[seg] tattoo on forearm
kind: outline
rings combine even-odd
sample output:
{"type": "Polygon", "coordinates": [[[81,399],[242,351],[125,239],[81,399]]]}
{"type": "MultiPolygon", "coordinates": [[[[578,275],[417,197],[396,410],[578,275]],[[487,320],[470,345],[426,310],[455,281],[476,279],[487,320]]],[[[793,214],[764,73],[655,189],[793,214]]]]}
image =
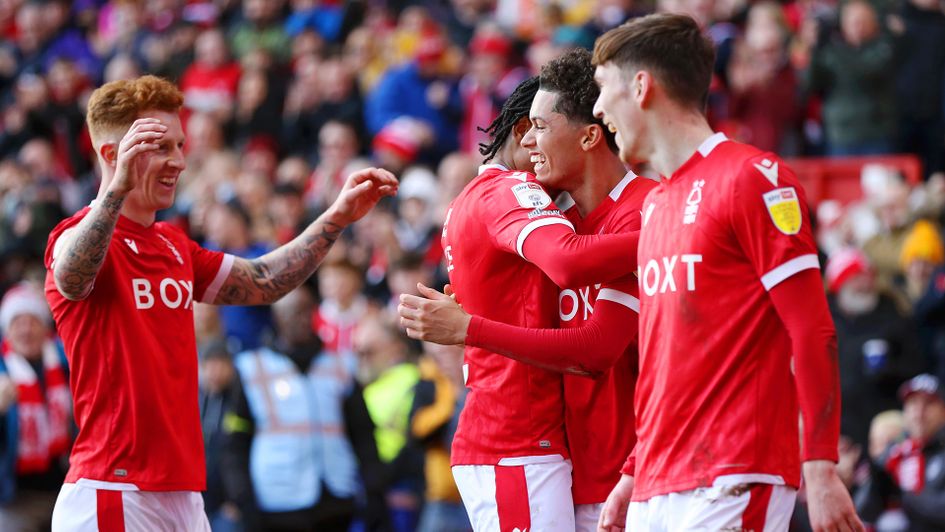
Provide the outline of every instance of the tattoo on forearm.
{"type": "Polygon", "coordinates": [[[342,232],[344,227],[333,222],[318,220],[292,241],[277,249],[259,258],[252,260],[237,260],[234,264],[232,270],[220,290],[214,303],[219,304],[254,305],[270,303],[277,300],[298,286],[310,276],[322,261],[342,232]]]}
{"type": "Polygon", "coordinates": [[[94,209],[74,228],[75,233],[56,258],[54,272],[57,286],[62,294],[71,299],[81,299],[87,295],[104,261],[124,199],[108,191],[100,203],[102,208],[94,209]]]}

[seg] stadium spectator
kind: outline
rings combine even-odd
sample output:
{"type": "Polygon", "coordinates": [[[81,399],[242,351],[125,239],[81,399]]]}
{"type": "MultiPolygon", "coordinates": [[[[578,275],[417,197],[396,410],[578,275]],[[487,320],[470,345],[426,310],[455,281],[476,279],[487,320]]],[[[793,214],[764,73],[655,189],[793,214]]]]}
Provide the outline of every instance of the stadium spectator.
{"type": "Polygon", "coordinates": [[[312,315],[311,327],[316,332],[326,351],[333,353],[345,354],[354,352],[354,337],[359,324],[364,320],[369,309],[367,299],[362,295],[363,281],[363,272],[345,258],[325,263],[317,274],[319,291],[322,300],[317,309],[312,315]]]}
{"type": "Polygon", "coordinates": [[[382,497],[384,476],[374,438],[374,426],[367,410],[361,388],[355,379],[356,361],[352,352],[326,352],[310,327],[315,300],[303,286],[272,305],[278,332],[274,346],[239,353],[235,359],[241,384],[233,409],[225,413],[224,426],[228,434],[223,474],[229,494],[243,513],[248,530],[268,531],[273,530],[347,532],[357,510],[356,496],[361,485],[372,500],[382,497]]]}
{"type": "Polygon", "coordinates": [[[744,36],[736,42],[731,60],[728,67],[728,86],[731,93],[728,118],[733,122],[734,134],[737,139],[755,145],[760,149],[786,155],[791,155],[798,152],[796,129],[800,121],[800,110],[797,100],[798,85],[795,72],[788,62],[786,46],[788,32],[781,5],[773,2],[762,2],[753,5],[748,12],[748,20],[744,36]]]}
{"type": "Polygon", "coordinates": [[[203,31],[196,40],[194,61],[184,72],[180,82],[180,88],[184,95],[184,104],[187,109],[212,115],[220,122],[226,122],[232,113],[240,81],[241,71],[239,64],[230,60],[226,40],[222,31],[214,28],[203,31]]]}
{"type": "MultiPolygon", "coordinates": [[[[208,340],[198,344],[200,363],[199,375],[200,385],[198,398],[207,469],[207,490],[203,493],[205,510],[208,516],[212,530],[224,532],[238,532],[241,528],[241,513],[236,503],[228,498],[223,472],[224,443],[226,439],[224,428],[224,417],[226,412],[234,410],[238,395],[237,376],[231,353],[224,340],[208,340]]],[[[200,305],[210,311],[214,311],[215,307],[208,305],[200,305]]]]}
{"type": "Polygon", "coordinates": [[[876,285],[875,276],[865,256],[856,249],[844,249],[835,253],[827,263],[825,275],[830,295],[828,299],[837,334],[841,388],[841,402],[843,406],[841,417],[842,432],[856,444],[865,447],[868,442],[869,423],[880,412],[898,407],[896,393],[899,386],[908,379],[922,372],[925,366],[916,337],[916,330],[912,321],[899,310],[894,299],[880,290],[876,285]]]}
{"type": "Polygon", "coordinates": [[[945,248],[938,230],[932,223],[926,220],[918,220],[911,227],[903,243],[900,260],[902,274],[900,287],[911,305],[924,295],[931,279],[933,271],[945,262],[945,248]]]}
{"type": "Polygon", "coordinates": [[[61,344],[51,336],[52,321],[48,306],[37,287],[24,283],[10,289],[0,303],[0,331],[4,339],[0,349],[0,431],[3,439],[0,443],[0,522],[6,530],[48,530],[57,492],[67,469],[67,458],[73,435],[70,392],[68,382],[68,370],[61,344]]]}
{"type": "Polygon", "coordinates": [[[925,177],[945,170],[945,145],[940,141],[945,134],[945,113],[941,88],[945,82],[945,13],[938,2],[927,0],[907,0],[901,3],[897,19],[891,26],[896,44],[896,102],[899,115],[898,130],[898,151],[903,152],[915,152],[922,158],[925,177]]]}
{"type": "Polygon", "coordinates": [[[823,96],[823,119],[829,155],[836,156],[871,155],[891,153],[895,148],[895,133],[897,124],[895,88],[895,60],[893,44],[880,25],[879,18],[873,5],[865,0],[846,2],[841,8],[841,38],[820,43],[814,53],[805,81],[805,89],[811,93],[823,96]]]}
{"type": "Polygon", "coordinates": [[[389,468],[390,483],[386,495],[393,532],[407,532],[415,530],[422,504],[423,482],[423,452],[410,438],[410,417],[420,376],[416,361],[417,354],[402,333],[375,317],[363,320],[355,333],[354,344],[358,355],[361,375],[360,379],[364,384],[364,399],[375,426],[375,436],[379,457],[389,468]]]}
{"type": "Polygon", "coordinates": [[[318,163],[305,185],[305,201],[308,208],[314,212],[321,212],[337,194],[343,182],[344,173],[350,164],[354,161],[360,150],[356,129],[350,124],[339,121],[332,120],[325,123],[318,133],[318,163]]]}
{"type": "MultiPolygon", "coordinates": [[[[903,384],[899,391],[908,438],[892,448],[884,469],[892,478],[894,485],[890,490],[879,489],[879,483],[887,481],[881,478],[882,472],[875,472],[874,484],[869,494],[872,509],[886,509],[897,500],[906,521],[901,529],[919,532],[939,530],[945,525],[945,506],[941,503],[945,495],[945,473],[939,465],[945,458],[945,390],[937,378],[928,374],[922,374],[903,384]]],[[[875,511],[865,517],[872,520],[878,517],[875,511]]]]}
{"type": "Polygon", "coordinates": [[[242,19],[232,29],[230,35],[231,48],[238,59],[242,60],[258,48],[270,53],[279,63],[289,58],[290,46],[290,38],[279,18],[281,10],[285,4],[285,0],[242,0],[242,19]]]}
{"type": "Polygon", "coordinates": [[[423,355],[419,362],[420,379],[416,388],[410,423],[410,437],[418,442],[424,451],[425,501],[416,532],[473,532],[450,468],[450,448],[465,398],[465,387],[462,374],[462,362],[463,350],[457,346],[446,346],[425,342],[423,346],[423,355]]]}
{"type": "Polygon", "coordinates": [[[459,88],[463,104],[463,117],[459,132],[459,147],[461,151],[477,155],[479,144],[488,142],[488,135],[478,129],[484,124],[491,123],[498,113],[501,102],[505,101],[517,85],[528,76],[527,70],[516,63],[511,41],[496,29],[486,26],[477,30],[477,34],[469,44],[470,62],[468,67],[469,73],[461,79],[459,88]]]}
{"type": "Polygon", "coordinates": [[[387,72],[367,99],[365,109],[365,120],[370,134],[377,134],[398,118],[410,117],[416,130],[413,134],[421,147],[440,157],[453,150],[458,146],[456,126],[461,104],[456,83],[447,76],[442,63],[447,49],[447,43],[438,31],[432,30],[425,33],[419,41],[414,59],[405,65],[393,68],[387,72]]]}
{"type": "MultiPolygon", "coordinates": [[[[251,234],[251,219],[243,206],[237,200],[216,204],[210,208],[207,216],[204,248],[248,259],[254,259],[262,256],[271,251],[271,246],[254,240],[251,234]]],[[[272,320],[268,306],[225,306],[218,309],[219,315],[227,345],[235,352],[256,349],[272,338],[272,320]]]]}
{"type": "Polygon", "coordinates": [[[295,77],[289,88],[284,111],[282,137],[288,152],[316,160],[318,154],[312,151],[318,141],[322,130],[327,123],[334,121],[342,122],[353,127],[360,144],[364,140],[363,107],[361,96],[355,89],[353,72],[341,56],[335,55],[321,60],[312,56],[303,57],[296,64],[295,77]]]}

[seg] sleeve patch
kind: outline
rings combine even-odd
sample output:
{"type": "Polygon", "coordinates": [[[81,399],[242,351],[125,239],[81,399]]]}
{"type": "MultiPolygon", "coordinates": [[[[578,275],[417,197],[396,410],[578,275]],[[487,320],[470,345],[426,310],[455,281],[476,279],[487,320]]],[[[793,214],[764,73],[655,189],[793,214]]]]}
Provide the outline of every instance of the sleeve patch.
{"type": "Polygon", "coordinates": [[[763,199],[770,217],[776,228],[784,234],[789,235],[795,235],[799,233],[802,225],[802,215],[799,200],[796,190],[792,187],[786,187],[773,190],[763,194],[763,199]]]}
{"type": "Polygon", "coordinates": [[[552,203],[552,199],[538,183],[527,182],[514,185],[511,189],[515,196],[517,201],[523,208],[532,209],[543,209],[552,203]]]}

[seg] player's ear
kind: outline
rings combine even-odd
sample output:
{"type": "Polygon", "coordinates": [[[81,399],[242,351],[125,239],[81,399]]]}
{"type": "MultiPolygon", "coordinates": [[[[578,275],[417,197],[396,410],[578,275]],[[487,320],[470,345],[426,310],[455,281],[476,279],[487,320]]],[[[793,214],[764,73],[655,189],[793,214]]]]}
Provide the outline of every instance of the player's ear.
{"type": "Polygon", "coordinates": [[[597,124],[589,124],[583,128],[583,134],[580,141],[580,144],[583,151],[589,151],[595,147],[598,143],[603,141],[604,137],[604,132],[601,126],[597,124]]]}
{"type": "Polygon", "coordinates": [[[108,141],[110,142],[104,142],[99,148],[99,154],[106,164],[112,167],[116,166],[117,158],[118,144],[115,142],[108,141]]]}
{"type": "Polygon", "coordinates": [[[632,97],[641,108],[647,107],[655,89],[655,80],[652,74],[646,70],[639,70],[635,75],[633,79],[632,90],[632,97]]]}
{"type": "Polygon", "coordinates": [[[522,139],[530,128],[531,126],[528,116],[520,118],[513,127],[513,134],[518,144],[520,144],[522,139]]]}

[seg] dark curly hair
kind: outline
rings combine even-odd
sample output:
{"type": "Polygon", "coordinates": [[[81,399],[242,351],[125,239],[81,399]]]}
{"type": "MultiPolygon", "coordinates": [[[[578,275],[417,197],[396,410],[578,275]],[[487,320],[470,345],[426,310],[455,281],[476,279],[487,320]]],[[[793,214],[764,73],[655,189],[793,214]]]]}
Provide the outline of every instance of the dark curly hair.
{"type": "Polygon", "coordinates": [[[593,108],[600,93],[599,87],[594,79],[594,68],[589,50],[581,48],[575,48],[544,65],[541,69],[539,77],[540,90],[556,93],[558,97],[553,108],[555,112],[565,115],[569,121],[585,124],[598,124],[601,128],[608,146],[616,154],[618,150],[614,136],[603,123],[593,115],[593,108]]]}
{"type": "Polygon", "coordinates": [[[534,76],[521,82],[510,95],[503,105],[499,114],[493,122],[486,128],[477,128],[490,135],[491,142],[487,144],[479,143],[479,151],[485,157],[484,162],[490,161],[495,155],[505,142],[517,122],[522,118],[528,116],[532,101],[539,88],[538,76],[534,76]]]}

